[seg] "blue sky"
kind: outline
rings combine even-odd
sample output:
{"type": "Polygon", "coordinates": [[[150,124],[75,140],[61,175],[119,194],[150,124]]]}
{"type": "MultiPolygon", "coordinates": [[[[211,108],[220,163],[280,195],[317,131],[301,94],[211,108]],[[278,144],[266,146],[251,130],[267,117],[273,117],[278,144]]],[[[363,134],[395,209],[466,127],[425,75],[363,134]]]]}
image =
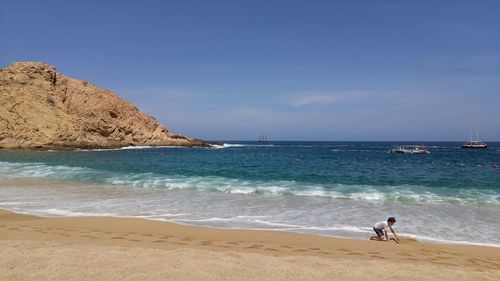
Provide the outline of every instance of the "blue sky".
{"type": "Polygon", "coordinates": [[[491,141],[500,139],[500,1],[406,1],[402,0],[352,1],[188,1],[0,1],[0,65],[5,66],[15,61],[44,61],[57,67],[59,71],[69,76],[90,81],[98,86],[114,91],[166,125],[174,132],[205,139],[255,140],[264,133],[273,140],[468,140],[471,128],[478,129],[482,138],[491,141]]]}

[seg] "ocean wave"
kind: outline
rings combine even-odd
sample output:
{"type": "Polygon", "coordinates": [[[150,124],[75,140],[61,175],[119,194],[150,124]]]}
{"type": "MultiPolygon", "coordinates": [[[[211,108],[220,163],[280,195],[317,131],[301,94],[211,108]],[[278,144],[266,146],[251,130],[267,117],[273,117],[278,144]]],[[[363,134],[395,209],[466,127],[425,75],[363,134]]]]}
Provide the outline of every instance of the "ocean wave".
{"type": "Polygon", "coordinates": [[[366,233],[371,231],[373,229],[367,227],[345,226],[314,226],[281,222],[272,221],[268,221],[260,219],[262,217],[267,217],[265,216],[237,216],[235,217],[216,217],[197,219],[176,219],[168,220],[173,222],[187,224],[207,224],[221,222],[226,223],[230,222],[235,223],[240,223],[244,222],[248,225],[253,225],[252,229],[267,230],[273,229],[274,230],[297,230],[328,231],[341,231],[361,233],[366,233]]]}
{"type": "Polygon", "coordinates": [[[400,233],[399,236],[417,240],[419,241],[443,244],[451,244],[472,245],[479,246],[496,247],[500,247],[500,244],[486,243],[473,242],[461,240],[449,239],[444,239],[436,238],[425,235],[420,235],[404,233],[400,233]]]}
{"type": "Polygon", "coordinates": [[[81,167],[74,167],[59,165],[52,166],[34,162],[32,163],[18,163],[0,162],[0,173],[7,175],[11,177],[22,177],[45,178],[68,179],[77,179],[85,175],[90,174],[95,174],[96,171],[92,169],[81,167]]]}
{"type": "Polygon", "coordinates": [[[218,149],[231,148],[250,147],[274,147],[277,145],[271,144],[243,144],[233,143],[235,144],[229,143],[224,143],[221,145],[215,145],[212,147],[218,149]]]}
{"type": "MultiPolygon", "coordinates": [[[[31,215],[35,215],[43,217],[109,217],[138,218],[150,220],[172,222],[185,225],[200,225],[210,227],[215,227],[251,230],[284,231],[296,233],[311,233],[329,236],[365,239],[372,234],[372,228],[365,226],[344,224],[322,225],[304,223],[296,223],[290,220],[273,220],[272,216],[260,215],[242,215],[230,217],[181,218],[188,213],[163,213],[147,215],[138,215],[118,213],[107,211],[103,212],[87,211],[79,211],[61,208],[27,209],[8,207],[3,209],[22,214],[31,215]]],[[[401,231],[397,230],[399,237],[434,243],[473,245],[496,247],[500,247],[500,244],[493,242],[498,240],[485,239],[484,237],[476,236],[472,239],[462,238],[456,235],[449,235],[444,227],[442,231],[431,234],[416,234],[411,231],[401,231]]]]}
{"type": "Polygon", "coordinates": [[[250,145],[240,144],[231,144],[225,143],[221,146],[217,146],[214,148],[228,148],[243,147],[249,146],[250,145]]]}
{"type": "Polygon", "coordinates": [[[181,146],[125,146],[127,147],[112,148],[108,148],[88,149],[76,149],[73,151],[80,152],[93,152],[110,151],[114,151],[133,150],[137,150],[154,149],[169,148],[174,149],[178,149],[189,148],[191,147],[181,146]]]}
{"type": "Polygon", "coordinates": [[[253,195],[316,197],[346,200],[356,200],[380,202],[385,201],[412,203],[425,203],[471,205],[500,205],[500,194],[494,190],[476,189],[457,189],[450,193],[444,193],[438,189],[425,186],[409,185],[381,186],[342,184],[338,183],[326,185],[306,183],[289,180],[249,180],[216,176],[200,176],[166,175],[151,173],[125,173],[113,172],[82,167],[63,166],[61,165],[51,166],[40,163],[20,163],[0,162],[0,174],[10,177],[44,178],[54,180],[69,180],[135,188],[154,188],[170,190],[187,190],[213,192],[242,195],[253,195]]]}
{"type": "Polygon", "coordinates": [[[18,213],[29,215],[34,215],[44,217],[97,217],[101,216],[112,217],[117,217],[116,215],[109,213],[84,212],[79,212],[60,209],[51,208],[47,209],[40,209],[24,210],[17,208],[10,208],[11,211],[18,213]]]}

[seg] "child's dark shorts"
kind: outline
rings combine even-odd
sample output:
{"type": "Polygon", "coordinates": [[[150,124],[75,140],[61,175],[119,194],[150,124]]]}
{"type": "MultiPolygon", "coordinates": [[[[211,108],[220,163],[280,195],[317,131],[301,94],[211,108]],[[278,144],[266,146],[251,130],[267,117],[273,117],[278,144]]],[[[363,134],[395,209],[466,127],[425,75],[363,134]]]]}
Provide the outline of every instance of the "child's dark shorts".
{"type": "Polygon", "coordinates": [[[383,237],[384,235],[384,234],[383,230],[374,228],[373,229],[377,235],[379,237],[383,237]]]}

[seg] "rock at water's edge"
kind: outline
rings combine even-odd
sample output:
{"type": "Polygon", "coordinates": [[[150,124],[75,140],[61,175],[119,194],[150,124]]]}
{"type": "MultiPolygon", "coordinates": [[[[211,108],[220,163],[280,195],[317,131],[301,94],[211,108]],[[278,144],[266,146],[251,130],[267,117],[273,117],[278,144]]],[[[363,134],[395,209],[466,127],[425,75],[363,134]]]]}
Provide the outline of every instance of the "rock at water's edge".
{"type": "Polygon", "coordinates": [[[188,138],[180,135],[174,135],[154,118],[142,112],[134,106],[110,91],[98,88],[89,82],[70,78],[56,71],[56,67],[40,62],[18,62],[0,70],[0,148],[32,148],[55,149],[90,148],[110,148],[128,146],[161,146],[165,145],[182,146],[207,146],[205,142],[188,138]]]}

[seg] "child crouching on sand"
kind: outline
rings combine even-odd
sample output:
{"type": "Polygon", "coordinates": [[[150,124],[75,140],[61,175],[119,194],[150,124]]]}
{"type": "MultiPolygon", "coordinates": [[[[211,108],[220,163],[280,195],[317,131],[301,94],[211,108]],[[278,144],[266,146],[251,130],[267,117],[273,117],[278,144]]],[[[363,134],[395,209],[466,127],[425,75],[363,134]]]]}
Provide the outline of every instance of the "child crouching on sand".
{"type": "Polygon", "coordinates": [[[394,240],[397,243],[399,243],[399,239],[392,227],[396,222],[396,219],[393,217],[389,217],[387,221],[384,221],[376,223],[373,227],[373,229],[377,235],[378,236],[374,236],[370,237],[370,240],[387,241],[389,241],[387,230],[390,229],[393,234],[395,238],[391,238],[390,240],[394,240]],[[384,238],[385,235],[385,240],[384,238]]]}

